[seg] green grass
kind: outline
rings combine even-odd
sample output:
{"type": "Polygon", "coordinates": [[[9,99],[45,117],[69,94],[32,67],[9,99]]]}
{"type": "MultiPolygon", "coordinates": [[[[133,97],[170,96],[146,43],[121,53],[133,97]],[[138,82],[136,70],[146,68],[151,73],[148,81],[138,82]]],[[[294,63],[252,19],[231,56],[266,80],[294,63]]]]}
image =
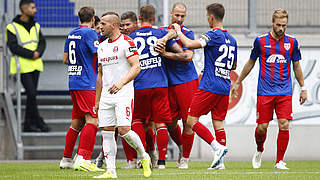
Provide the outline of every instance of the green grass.
{"type": "MultiPolygon", "coordinates": [[[[225,162],[226,170],[207,170],[211,162],[189,162],[189,169],[183,170],[177,169],[175,166],[175,162],[168,162],[165,170],[154,169],[152,176],[148,179],[180,179],[185,180],[190,179],[194,179],[198,180],[203,179],[236,179],[234,180],[243,179],[247,180],[274,179],[295,179],[299,180],[306,179],[320,179],[320,161],[287,161],[287,165],[291,170],[277,170],[273,168],[275,162],[263,162],[261,169],[252,169],[250,162],[225,162]]],[[[101,172],[84,172],[74,171],[70,169],[66,170],[59,170],[59,162],[0,162],[0,180],[13,179],[19,180],[26,179],[38,180],[63,179],[92,179],[93,176],[101,174],[101,172]]],[[[120,169],[124,164],[124,162],[117,162],[117,168],[118,179],[143,179],[143,174],[142,169],[132,169],[128,170],[120,169]]]]}

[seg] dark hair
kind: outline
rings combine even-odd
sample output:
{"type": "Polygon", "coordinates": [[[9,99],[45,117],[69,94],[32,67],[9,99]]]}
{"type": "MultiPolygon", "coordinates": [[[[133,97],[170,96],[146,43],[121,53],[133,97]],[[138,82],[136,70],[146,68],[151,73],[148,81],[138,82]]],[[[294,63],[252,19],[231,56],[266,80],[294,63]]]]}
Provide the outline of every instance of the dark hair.
{"type": "Polygon", "coordinates": [[[213,4],[208,5],[206,8],[208,14],[212,14],[216,20],[223,22],[222,21],[224,17],[225,11],[225,10],[222,4],[217,3],[213,3],[213,4]]]}
{"type": "Polygon", "coordinates": [[[176,6],[180,6],[184,7],[185,10],[187,10],[187,9],[186,5],[182,2],[176,2],[173,6],[172,10],[173,12],[174,8],[178,7],[176,6]]]}
{"type": "Polygon", "coordinates": [[[29,5],[31,3],[35,3],[34,0],[20,0],[19,7],[22,12],[22,6],[27,5],[29,5]]]}
{"type": "Polygon", "coordinates": [[[94,8],[88,6],[84,6],[86,7],[82,7],[78,12],[78,15],[81,23],[88,22],[90,22],[92,18],[93,16],[94,18],[95,13],[94,8]]]}
{"type": "Polygon", "coordinates": [[[98,16],[94,16],[95,20],[94,24],[95,24],[96,27],[99,23],[100,21],[100,19],[98,16]]]}
{"type": "Polygon", "coordinates": [[[155,9],[153,5],[145,5],[141,7],[140,12],[140,16],[143,22],[144,21],[150,21],[148,22],[152,21],[155,15],[155,9]]]}
{"type": "Polygon", "coordinates": [[[120,16],[115,12],[107,12],[105,13],[100,17],[102,17],[108,15],[114,15],[118,17],[120,16]]]}
{"type": "Polygon", "coordinates": [[[136,13],[135,13],[131,11],[128,11],[124,13],[121,15],[121,22],[123,20],[130,19],[130,21],[135,22],[137,22],[137,18],[136,13]]]}

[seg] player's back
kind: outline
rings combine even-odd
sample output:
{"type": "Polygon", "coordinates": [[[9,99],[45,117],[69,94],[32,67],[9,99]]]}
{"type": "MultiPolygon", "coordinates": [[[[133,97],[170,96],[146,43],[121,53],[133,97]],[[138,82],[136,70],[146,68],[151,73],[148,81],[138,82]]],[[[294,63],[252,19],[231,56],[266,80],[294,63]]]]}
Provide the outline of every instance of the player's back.
{"type": "Polygon", "coordinates": [[[64,52],[68,52],[68,64],[69,86],[69,90],[95,90],[96,88],[97,65],[97,61],[95,53],[97,52],[97,48],[99,43],[97,33],[92,29],[86,26],[81,26],[74,29],[69,33],[65,43],[64,52]]]}
{"type": "Polygon", "coordinates": [[[166,74],[166,69],[163,61],[163,57],[159,53],[154,50],[154,47],[158,39],[162,38],[167,32],[159,29],[155,29],[150,26],[145,26],[140,28],[131,34],[129,35],[134,41],[137,47],[138,51],[141,70],[137,77],[136,77],[134,82],[134,86],[136,90],[140,89],[155,88],[164,87],[168,87],[168,80],[166,74]]]}
{"type": "Polygon", "coordinates": [[[237,61],[237,44],[235,39],[225,30],[217,29],[213,30],[208,32],[204,36],[207,40],[207,46],[205,46],[204,51],[205,59],[204,72],[199,88],[207,91],[219,94],[225,95],[229,95],[231,81],[230,83],[230,72],[232,68],[234,62],[237,61]]]}
{"type": "MultiPolygon", "coordinates": [[[[188,82],[193,80],[198,79],[198,77],[193,61],[188,62],[184,61],[180,61],[172,60],[168,59],[167,61],[166,59],[166,65],[168,73],[168,79],[169,85],[176,85],[188,82]]],[[[184,35],[190,39],[194,40],[194,33],[189,29],[186,26],[182,25],[181,27],[181,31],[184,35]]],[[[182,43],[178,36],[176,39],[178,44],[184,50],[188,50],[182,43]]],[[[167,30],[169,26],[164,26],[159,29],[167,30]]],[[[168,51],[172,51],[168,48],[167,49],[168,51]]]]}

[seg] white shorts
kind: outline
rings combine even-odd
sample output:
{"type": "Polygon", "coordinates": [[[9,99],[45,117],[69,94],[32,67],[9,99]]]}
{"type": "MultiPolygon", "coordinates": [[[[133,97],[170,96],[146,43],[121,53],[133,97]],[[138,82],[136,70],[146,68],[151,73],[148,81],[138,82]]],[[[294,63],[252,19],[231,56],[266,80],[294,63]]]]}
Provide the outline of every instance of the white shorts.
{"type": "Polygon", "coordinates": [[[98,115],[99,127],[118,126],[131,126],[132,116],[133,101],[133,97],[125,97],[121,98],[110,98],[102,100],[101,98],[99,107],[102,107],[102,109],[99,108],[98,115]]]}

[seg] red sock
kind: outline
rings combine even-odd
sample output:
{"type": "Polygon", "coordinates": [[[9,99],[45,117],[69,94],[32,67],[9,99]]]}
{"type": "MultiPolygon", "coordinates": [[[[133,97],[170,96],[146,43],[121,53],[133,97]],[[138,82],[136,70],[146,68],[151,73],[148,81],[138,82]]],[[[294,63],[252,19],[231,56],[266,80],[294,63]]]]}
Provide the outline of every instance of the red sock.
{"type": "Polygon", "coordinates": [[[87,123],[81,131],[79,143],[79,146],[78,155],[82,155],[85,160],[91,160],[91,156],[93,151],[96,137],[97,130],[98,130],[97,126],[93,124],[87,123]]]}
{"type": "Polygon", "coordinates": [[[137,133],[140,138],[145,150],[146,150],[146,135],[144,127],[142,122],[140,121],[135,121],[133,122],[132,123],[132,130],[137,133]]]}
{"type": "Polygon", "coordinates": [[[267,131],[263,134],[259,134],[257,130],[257,129],[256,127],[255,134],[255,139],[257,146],[257,151],[262,152],[264,151],[264,143],[266,139],[267,135],[267,131]]]}
{"type": "Polygon", "coordinates": [[[159,160],[165,160],[165,156],[167,151],[168,139],[169,139],[168,135],[168,131],[166,127],[167,126],[162,126],[158,128],[157,127],[156,141],[157,141],[159,156],[159,160]]]}
{"type": "Polygon", "coordinates": [[[220,129],[215,131],[216,140],[222,145],[226,146],[226,134],[224,128],[220,129]]]}
{"type": "Polygon", "coordinates": [[[67,132],[66,136],[66,140],[64,152],[64,157],[68,157],[71,158],[73,153],[74,147],[79,133],[80,132],[70,127],[67,132]]]}
{"type": "Polygon", "coordinates": [[[154,147],[155,141],[155,135],[153,129],[154,128],[149,127],[146,133],[146,141],[147,151],[150,152],[155,150],[155,145],[154,147]]]}
{"type": "Polygon", "coordinates": [[[179,125],[177,124],[176,128],[174,130],[170,131],[169,132],[170,136],[174,142],[175,142],[178,147],[180,147],[182,144],[181,129],[179,125]]]}
{"type": "Polygon", "coordinates": [[[278,137],[277,142],[277,158],[276,163],[277,163],[282,160],[283,160],[284,155],[286,151],[289,140],[289,130],[281,130],[279,129],[278,137]]]}
{"type": "Polygon", "coordinates": [[[185,133],[185,132],[182,133],[182,137],[183,153],[183,157],[185,158],[189,158],[190,156],[190,155],[192,148],[194,140],[194,135],[195,133],[190,134],[190,135],[185,133]]]}
{"type": "Polygon", "coordinates": [[[208,128],[203,125],[202,123],[198,122],[196,122],[193,126],[192,128],[197,134],[199,136],[210,145],[214,139],[213,135],[212,134],[208,129],[208,128]]]}
{"type": "Polygon", "coordinates": [[[122,143],[123,147],[123,149],[125,153],[127,160],[128,161],[133,161],[133,159],[137,159],[137,154],[136,150],[129,145],[125,140],[124,138],[121,138],[122,143]]]}

